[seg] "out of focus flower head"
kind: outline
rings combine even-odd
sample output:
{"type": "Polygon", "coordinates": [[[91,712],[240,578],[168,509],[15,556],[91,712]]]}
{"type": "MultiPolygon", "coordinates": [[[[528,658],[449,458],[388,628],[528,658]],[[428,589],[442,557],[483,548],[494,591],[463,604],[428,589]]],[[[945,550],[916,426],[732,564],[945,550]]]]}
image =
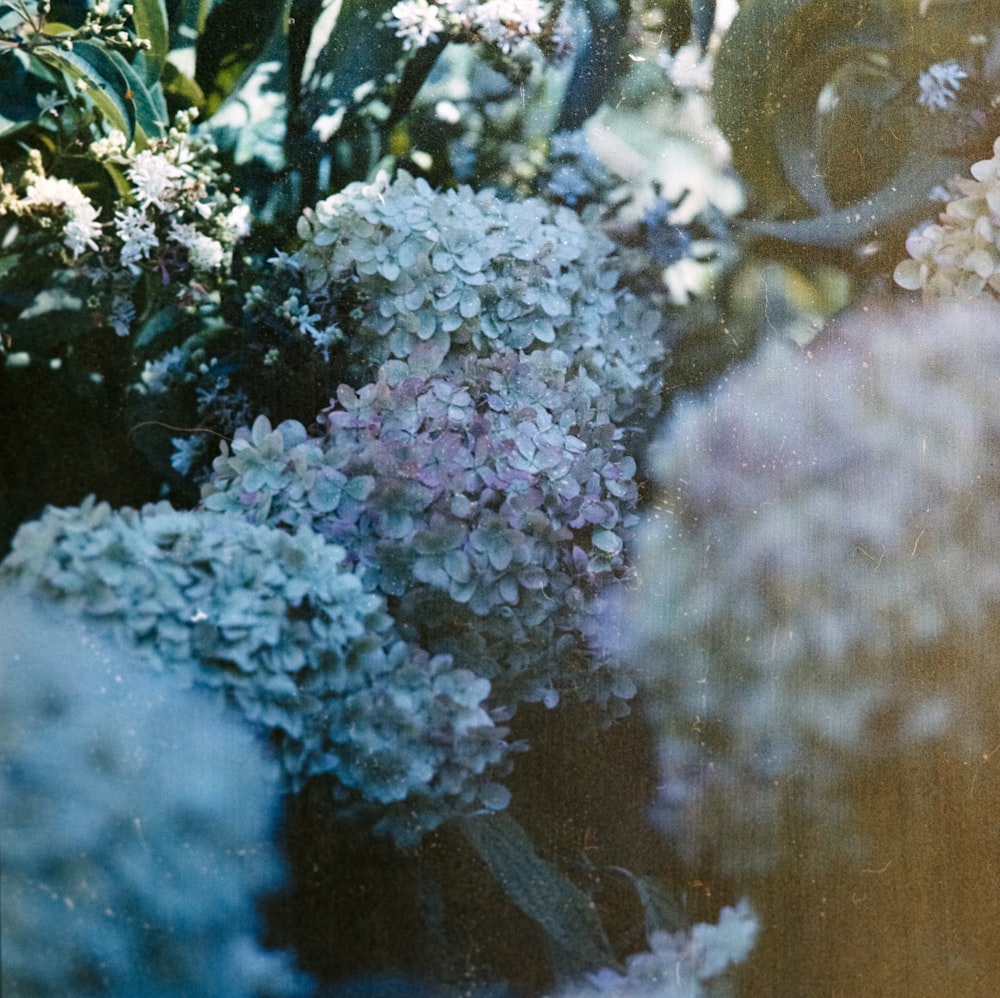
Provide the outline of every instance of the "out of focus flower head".
{"type": "Polygon", "coordinates": [[[660,815],[680,848],[696,854],[725,842],[728,861],[737,867],[767,867],[777,860],[775,830],[791,813],[838,838],[840,855],[851,846],[841,795],[844,782],[863,767],[934,742],[977,754],[996,726],[989,671],[974,642],[996,623],[1000,594],[1000,475],[995,455],[1000,426],[1000,307],[979,303],[850,317],[808,353],[787,342],[774,342],[705,397],[682,401],[649,457],[660,490],[641,529],[637,555],[638,584],[605,629],[635,664],[637,678],[650,696],[661,737],[660,815]]]}

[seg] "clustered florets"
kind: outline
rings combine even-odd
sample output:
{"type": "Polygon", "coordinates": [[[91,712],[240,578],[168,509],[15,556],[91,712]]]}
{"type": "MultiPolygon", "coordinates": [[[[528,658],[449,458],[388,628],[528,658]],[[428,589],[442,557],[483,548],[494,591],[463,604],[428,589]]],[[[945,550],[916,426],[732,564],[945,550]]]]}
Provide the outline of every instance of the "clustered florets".
{"type": "Polygon", "coordinates": [[[568,28],[561,17],[550,24],[553,15],[541,0],[439,0],[438,4],[424,0],[400,0],[389,12],[386,23],[402,41],[404,50],[418,49],[437,42],[444,36],[456,41],[485,42],[494,46],[505,55],[523,55],[528,47],[541,41],[544,32],[549,31],[548,47],[557,55],[567,50],[568,28]]]}
{"type": "Polygon", "coordinates": [[[238,998],[310,994],[313,986],[294,972],[287,954],[265,952],[257,942],[256,899],[281,884],[283,872],[273,843],[280,790],[277,770],[246,726],[234,717],[223,716],[209,698],[138,666],[136,650],[92,617],[89,622],[6,587],[0,596],[4,640],[0,643],[0,812],[0,891],[3,897],[3,983],[14,994],[48,998],[87,993],[123,998],[136,996],[238,998]]]}
{"type": "Polygon", "coordinates": [[[298,230],[305,243],[295,256],[296,303],[307,303],[311,323],[344,335],[357,383],[372,379],[383,364],[389,372],[402,361],[420,375],[450,369],[461,354],[488,356],[497,350],[556,351],[599,386],[612,419],[622,420],[639,409],[657,408],[664,346],[658,337],[660,317],[656,310],[618,287],[611,240],[565,207],[555,207],[535,198],[507,203],[488,191],[476,193],[467,187],[437,193],[425,181],[402,173],[391,183],[383,173],[372,185],[354,184],[303,213],[298,230]]]}
{"type": "Polygon", "coordinates": [[[1000,292],[1000,139],[996,139],[993,158],[976,162],[971,168],[972,179],[960,179],[955,182],[960,196],[950,199],[935,223],[927,223],[910,234],[905,246],[911,258],[898,263],[894,275],[896,283],[909,290],[921,290],[925,301],[948,298],[967,299],[1000,292]]]}
{"type": "Polygon", "coordinates": [[[179,296],[186,300],[204,298],[230,270],[234,245],[249,232],[249,207],[223,189],[227,180],[216,160],[212,141],[189,132],[194,113],[181,112],[166,137],[138,153],[117,130],[92,142],[91,152],[111,170],[123,172],[129,188],[128,197],[120,199],[111,218],[102,222],[99,210],[71,180],[46,175],[40,155],[34,151],[18,184],[25,190],[19,198],[15,185],[6,183],[0,197],[0,217],[7,213],[43,232],[50,232],[67,252],[77,273],[91,282],[91,295],[105,293],[110,300],[105,310],[116,333],[129,335],[133,316],[127,315],[122,304],[133,294],[136,281],[144,272],[155,273],[161,283],[176,282],[179,296]]]}
{"type": "Polygon", "coordinates": [[[231,449],[225,444],[203,496],[207,508],[295,529],[307,524],[347,550],[367,586],[386,594],[398,625],[435,652],[449,651],[458,664],[490,679],[494,703],[511,709],[521,700],[555,703],[564,691],[620,703],[634,692],[630,682],[587,660],[580,625],[598,589],[630,574],[622,552],[636,497],[635,461],[625,453],[622,433],[595,406],[596,387],[583,376],[537,366],[511,352],[480,360],[470,357],[451,374],[380,381],[357,390],[342,386],[336,403],[318,417],[326,435],[309,438],[301,424],[287,422],[273,430],[264,418],[237,433],[231,449]]]}
{"type": "Polygon", "coordinates": [[[698,923],[687,932],[670,933],[654,932],[649,939],[650,951],[633,954],[627,959],[624,973],[607,968],[588,975],[586,980],[563,985],[551,998],[703,998],[716,993],[717,979],[732,966],[746,961],[755,943],[759,926],[748,902],[744,898],[737,905],[721,909],[718,924],[698,923]]]}
{"type": "Polygon", "coordinates": [[[294,533],[204,511],[175,511],[167,503],[118,512],[89,500],[76,509],[49,509],[39,520],[22,527],[0,572],[9,587],[18,584],[38,597],[59,601],[132,640],[140,653],[147,653],[188,682],[217,690],[247,719],[269,733],[292,789],[314,776],[331,775],[346,810],[378,813],[382,827],[402,840],[437,824],[456,808],[496,803],[499,793],[485,772],[504,757],[504,734],[483,707],[491,685],[469,670],[455,669],[448,654],[431,655],[400,640],[379,596],[365,591],[357,574],[343,565],[345,552],[303,525],[294,533]],[[398,822],[391,806],[406,801],[398,822]]]}
{"type": "Polygon", "coordinates": [[[977,636],[995,625],[1000,596],[996,441],[1000,436],[1000,313],[980,304],[857,319],[840,326],[839,337],[806,353],[789,344],[771,343],[758,359],[729,376],[708,398],[680,403],[650,460],[661,491],[639,531],[637,571],[642,584],[623,606],[615,644],[636,663],[637,677],[652,697],[662,736],[661,815],[681,845],[694,851],[724,842],[728,863],[769,866],[775,860],[776,824],[791,813],[817,833],[835,827],[834,855],[851,848],[850,824],[843,819],[840,788],[847,775],[891,753],[911,754],[937,739],[973,753],[990,739],[995,719],[969,705],[992,702],[990,667],[975,650],[977,636]]]}

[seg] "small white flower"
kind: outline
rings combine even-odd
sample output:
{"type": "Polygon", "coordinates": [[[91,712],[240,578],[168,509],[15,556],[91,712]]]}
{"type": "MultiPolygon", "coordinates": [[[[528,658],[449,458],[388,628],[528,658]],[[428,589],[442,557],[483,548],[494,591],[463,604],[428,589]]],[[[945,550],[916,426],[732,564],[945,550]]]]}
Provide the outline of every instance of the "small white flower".
{"type": "Polygon", "coordinates": [[[100,236],[102,231],[101,223],[97,222],[98,211],[87,199],[86,204],[78,206],[67,223],[63,231],[64,244],[69,248],[75,259],[87,248],[97,251],[98,247],[97,240],[100,236]]]}
{"type": "Polygon", "coordinates": [[[93,156],[101,161],[122,159],[125,155],[128,147],[128,142],[125,135],[117,129],[112,129],[106,137],[94,140],[90,146],[90,151],[93,156]]]}
{"type": "Polygon", "coordinates": [[[918,104],[926,107],[931,111],[947,109],[956,98],[957,93],[961,88],[961,80],[967,78],[967,74],[954,59],[943,63],[934,63],[926,72],[921,72],[919,80],[920,93],[917,99],[918,104]]]}
{"type": "Polygon", "coordinates": [[[60,98],[58,91],[54,90],[47,95],[40,94],[36,95],[36,101],[43,115],[48,114],[58,117],[59,112],[59,108],[67,104],[68,100],[60,98]]]}
{"type": "Polygon", "coordinates": [[[439,100],[435,106],[435,115],[437,119],[448,124],[458,124],[461,119],[461,111],[455,103],[449,100],[439,100]]]}
{"type": "Polygon", "coordinates": [[[251,229],[250,222],[250,206],[244,203],[239,203],[232,208],[226,217],[225,222],[227,229],[231,232],[234,241],[238,241],[249,235],[251,229]]]}
{"type": "Polygon", "coordinates": [[[225,261],[225,251],[219,242],[197,231],[192,225],[176,223],[171,227],[170,237],[186,249],[189,263],[196,271],[213,271],[219,269],[225,261]]]}
{"type": "Polygon", "coordinates": [[[395,29],[396,36],[402,39],[404,50],[423,47],[438,40],[438,33],[445,30],[445,25],[440,16],[439,7],[424,0],[402,0],[391,9],[391,17],[387,24],[395,29]]]}
{"type": "Polygon", "coordinates": [[[185,175],[183,171],[164,155],[145,150],[136,157],[128,173],[136,198],[143,209],[153,205],[165,212],[173,211],[176,206],[176,198],[185,175]]]}
{"type": "Polygon", "coordinates": [[[474,10],[475,24],[479,33],[485,40],[494,44],[503,52],[509,53],[523,41],[538,36],[541,32],[546,10],[540,0],[487,0],[474,10]]]}
{"type": "Polygon", "coordinates": [[[101,226],[96,220],[99,213],[90,200],[72,183],[64,179],[39,176],[29,186],[21,203],[25,206],[55,208],[60,208],[67,221],[63,231],[63,241],[75,258],[87,248],[98,249],[96,241],[101,233],[101,226]]]}
{"type": "Polygon", "coordinates": [[[148,259],[150,251],[157,247],[159,241],[155,229],[155,225],[146,215],[144,211],[132,206],[116,213],[114,221],[116,232],[123,243],[121,251],[121,263],[134,274],[139,273],[138,260],[148,259]]]}

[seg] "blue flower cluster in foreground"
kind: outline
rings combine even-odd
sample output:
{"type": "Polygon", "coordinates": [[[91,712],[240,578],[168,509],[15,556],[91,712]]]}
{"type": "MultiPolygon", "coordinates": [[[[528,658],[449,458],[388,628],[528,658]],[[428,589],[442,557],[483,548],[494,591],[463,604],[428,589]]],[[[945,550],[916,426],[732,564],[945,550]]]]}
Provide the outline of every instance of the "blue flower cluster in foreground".
{"type": "Polygon", "coordinates": [[[91,500],[74,509],[48,509],[39,521],[23,525],[0,572],[8,587],[68,605],[95,624],[126,637],[181,681],[218,690],[244,717],[269,733],[293,790],[313,775],[332,774],[345,807],[376,812],[387,829],[406,839],[412,827],[433,827],[461,801],[468,807],[506,804],[506,793],[482,774],[505,754],[504,729],[496,726],[483,706],[490,683],[469,670],[454,668],[449,655],[431,655],[399,638],[379,596],[366,591],[356,573],[344,565],[344,550],[303,525],[296,533],[204,511],[176,511],[166,503],[116,512],[91,500]],[[397,826],[391,807],[406,800],[397,826]]]}
{"type": "Polygon", "coordinates": [[[266,759],[250,730],[235,717],[223,716],[209,699],[136,665],[137,649],[109,634],[106,628],[7,588],[0,598],[3,638],[0,654],[0,840],[3,917],[0,927],[5,994],[45,998],[96,993],[119,998],[240,998],[294,996],[310,993],[309,982],[295,971],[285,954],[265,952],[258,943],[254,898],[281,885],[283,871],[273,844],[280,781],[276,765],[266,759]]]}
{"type": "Polygon", "coordinates": [[[844,822],[844,780],[889,758],[906,756],[936,742],[974,759],[996,740],[995,669],[976,642],[995,632],[1000,601],[1000,379],[1000,310],[979,304],[853,316],[806,352],[787,342],[771,342],[752,362],[733,372],[706,397],[684,400],[649,457],[659,491],[639,531],[637,573],[641,583],[621,605],[612,642],[629,654],[662,736],[660,810],[678,845],[694,852],[716,846],[733,867],[767,867],[780,857],[779,823],[794,816],[802,838],[806,827],[837,855],[850,847],[849,824],[844,822]]]}

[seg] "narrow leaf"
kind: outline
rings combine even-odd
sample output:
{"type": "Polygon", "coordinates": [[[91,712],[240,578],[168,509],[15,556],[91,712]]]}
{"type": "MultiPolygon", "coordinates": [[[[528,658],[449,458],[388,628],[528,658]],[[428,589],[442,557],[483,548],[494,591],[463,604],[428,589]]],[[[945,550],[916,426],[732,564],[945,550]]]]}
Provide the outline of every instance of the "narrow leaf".
{"type": "Polygon", "coordinates": [[[849,247],[875,234],[890,223],[898,224],[929,215],[932,208],[927,196],[932,187],[962,172],[965,167],[960,160],[942,156],[928,156],[922,153],[911,153],[896,174],[881,188],[870,196],[848,206],[809,218],[778,222],[749,221],[745,230],[755,235],[779,239],[798,244],[839,248],[849,247]]]}
{"type": "Polygon", "coordinates": [[[70,50],[47,46],[34,49],[32,54],[45,64],[64,73],[73,81],[82,81],[87,86],[86,93],[111,125],[124,133],[130,143],[135,133],[136,116],[134,101],[127,96],[130,90],[128,81],[103,47],[95,43],[87,41],[77,41],[70,50]]]}
{"type": "Polygon", "coordinates": [[[146,51],[145,81],[148,86],[154,85],[158,79],[169,52],[169,33],[166,6],[163,0],[133,0],[133,23],[138,36],[150,42],[150,48],[146,51]]]}
{"type": "Polygon", "coordinates": [[[537,854],[529,837],[506,812],[489,815],[462,819],[458,822],[462,833],[482,859],[515,905],[542,928],[552,945],[557,971],[574,976],[617,964],[591,899],[537,854]]]}

